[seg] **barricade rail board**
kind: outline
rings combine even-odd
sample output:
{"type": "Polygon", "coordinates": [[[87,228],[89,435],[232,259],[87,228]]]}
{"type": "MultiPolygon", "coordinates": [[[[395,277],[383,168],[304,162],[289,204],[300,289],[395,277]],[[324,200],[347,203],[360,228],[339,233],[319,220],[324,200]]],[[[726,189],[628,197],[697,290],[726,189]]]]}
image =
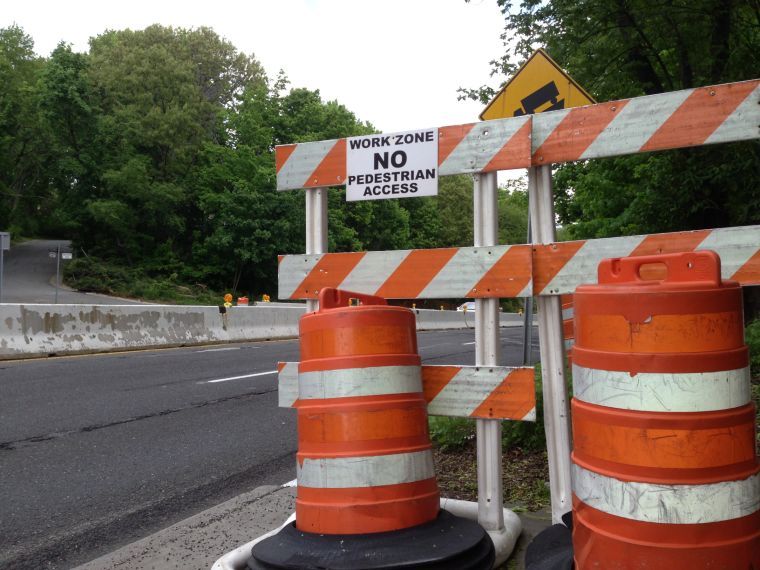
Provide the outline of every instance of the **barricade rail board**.
{"type": "Polygon", "coordinates": [[[472,247],[306,255],[289,255],[280,257],[278,281],[280,299],[316,298],[322,287],[333,287],[390,298],[447,298],[523,297],[531,295],[531,247],[526,245],[504,246],[472,247]]]}
{"type": "MultiPolygon", "coordinates": [[[[755,139],[759,137],[760,113],[760,79],[689,89],[525,116],[439,128],[438,157],[439,175],[497,171],[571,161],[755,139]]],[[[346,139],[331,140],[276,146],[277,191],[343,185],[346,180],[346,139]]]]}
{"type": "MultiPolygon", "coordinates": [[[[437,366],[422,365],[422,389],[428,406],[428,414],[455,417],[536,421],[535,374],[533,367],[437,366]]],[[[299,397],[298,362],[278,362],[279,407],[294,407],[299,397]]]]}
{"type": "Polygon", "coordinates": [[[572,293],[579,284],[596,282],[596,268],[603,258],[635,256],[707,250],[713,250],[721,257],[722,277],[738,281],[742,285],[760,285],[760,225],[739,227],[563,242],[544,245],[523,245],[326,254],[281,256],[279,266],[279,299],[315,299],[322,287],[333,287],[390,298],[420,299],[431,298],[499,298],[572,293]]]}

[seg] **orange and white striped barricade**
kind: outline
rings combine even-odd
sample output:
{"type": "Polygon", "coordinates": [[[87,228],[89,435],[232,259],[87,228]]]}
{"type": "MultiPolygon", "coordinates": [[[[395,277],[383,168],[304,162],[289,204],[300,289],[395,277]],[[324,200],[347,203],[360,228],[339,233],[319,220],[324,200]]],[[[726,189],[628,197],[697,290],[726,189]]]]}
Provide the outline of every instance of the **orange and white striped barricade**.
{"type": "Polygon", "coordinates": [[[423,393],[414,313],[409,309],[387,305],[383,298],[326,288],[319,294],[319,310],[302,316],[300,323],[301,361],[298,366],[298,430],[296,523],[253,547],[253,567],[329,567],[328,562],[340,556],[342,567],[386,568],[425,562],[446,565],[472,563],[474,568],[492,568],[495,553],[491,539],[477,523],[441,511],[423,393]],[[286,560],[289,566],[275,565],[286,560]]]}
{"type": "MultiPolygon", "coordinates": [[[[672,149],[757,139],[757,104],[760,99],[760,79],[694,88],[524,116],[442,127],[438,131],[438,176],[487,172],[672,149]]],[[[277,191],[336,186],[346,184],[347,139],[330,140],[279,145],[275,149],[277,191]]]]}
{"type": "MultiPolygon", "coordinates": [[[[535,372],[533,367],[508,367],[504,366],[488,367],[449,365],[421,365],[422,390],[428,415],[480,419],[495,419],[521,421],[536,421],[535,372]]],[[[278,362],[278,395],[280,407],[298,407],[299,385],[298,362],[278,362]]]]}
{"type": "Polygon", "coordinates": [[[528,245],[502,245],[490,247],[470,247],[341,253],[280,255],[278,270],[278,298],[291,300],[315,299],[322,287],[344,288],[367,294],[402,299],[447,298],[496,298],[572,294],[577,286],[593,282],[598,264],[608,258],[710,250],[720,254],[722,277],[736,281],[743,285],[760,285],[760,225],[736,227],[528,245]]]}
{"type": "Polygon", "coordinates": [[[748,350],[744,344],[741,287],[735,282],[721,280],[720,258],[712,251],[604,260],[599,266],[598,285],[581,285],[574,294],[575,314],[572,418],[573,440],[573,543],[576,568],[674,570],[760,568],[760,467],[755,449],[754,407],[750,398],[748,350]],[[649,266],[657,266],[666,274],[661,280],[643,280],[649,266]]]}

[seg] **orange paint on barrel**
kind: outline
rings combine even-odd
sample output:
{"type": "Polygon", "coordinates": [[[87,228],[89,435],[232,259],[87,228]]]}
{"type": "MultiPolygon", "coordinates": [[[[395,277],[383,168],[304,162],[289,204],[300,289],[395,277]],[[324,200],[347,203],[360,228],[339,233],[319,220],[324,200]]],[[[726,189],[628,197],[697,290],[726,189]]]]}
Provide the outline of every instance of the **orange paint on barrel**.
{"type": "Polygon", "coordinates": [[[301,358],[299,369],[298,432],[299,436],[296,526],[300,531],[328,534],[363,534],[398,530],[432,521],[438,515],[440,498],[432,466],[432,454],[427,423],[426,401],[423,395],[414,313],[406,308],[388,306],[383,298],[325,288],[319,294],[320,310],[303,316],[300,322],[301,358]]]}
{"type": "MultiPolygon", "coordinates": [[[[760,469],[755,450],[755,409],[748,399],[749,385],[738,390],[734,407],[718,408],[707,395],[714,382],[748,382],[748,354],[743,342],[741,290],[737,283],[720,280],[720,258],[710,250],[691,253],[631,257],[604,261],[599,266],[598,285],[580,285],[574,295],[574,368],[578,373],[572,405],[574,492],[573,542],[576,568],[642,568],[668,570],[760,567],[760,511],[758,486],[760,469]],[[688,400],[694,411],[662,411],[664,403],[688,400]],[[659,267],[654,274],[645,268],[659,267]]],[[[696,237],[689,234],[679,246],[695,245],[696,237]]],[[[658,245],[650,242],[643,250],[658,245]]]]}
{"type": "Polygon", "coordinates": [[[760,568],[760,510],[745,517],[707,524],[659,524],[632,520],[610,515],[587,505],[573,497],[573,539],[576,567],[580,570],[591,568],[605,568],[661,570],[691,570],[695,569],[726,570],[760,568]],[[609,567],[599,563],[600,560],[611,561],[609,567]],[[751,561],[754,566],[741,563],[751,561]]]}
{"type": "Polygon", "coordinates": [[[388,523],[389,513],[393,513],[394,526],[406,528],[420,524],[421,516],[434,511],[437,515],[440,502],[440,493],[435,479],[427,479],[422,481],[395,485],[389,485],[347,489],[315,489],[298,487],[297,512],[296,524],[300,530],[314,531],[302,528],[305,518],[303,513],[308,513],[308,524],[321,530],[317,531],[326,534],[355,534],[377,532],[383,532],[388,523]],[[350,529],[364,529],[359,532],[351,532],[350,529]],[[302,522],[297,521],[300,511],[302,522]]]}

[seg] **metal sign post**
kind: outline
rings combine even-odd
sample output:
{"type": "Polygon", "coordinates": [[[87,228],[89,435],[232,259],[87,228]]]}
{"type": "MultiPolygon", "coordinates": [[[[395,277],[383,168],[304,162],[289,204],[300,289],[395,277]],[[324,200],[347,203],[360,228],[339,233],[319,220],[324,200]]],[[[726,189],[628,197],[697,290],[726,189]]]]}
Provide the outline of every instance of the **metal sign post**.
{"type": "MultiPolygon", "coordinates": [[[[523,365],[530,365],[532,354],[532,344],[533,308],[533,297],[531,296],[526,297],[524,302],[523,337],[523,365]]],[[[530,244],[532,242],[530,213],[528,213],[527,230],[527,239],[526,243],[530,244]]]]}
{"type": "MultiPolygon", "coordinates": [[[[305,190],[306,230],[306,254],[319,254],[327,252],[328,238],[328,227],[327,208],[328,188],[323,188],[309,188],[305,190]]],[[[306,302],[306,308],[307,312],[312,312],[318,310],[318,300],[309,298],[306,302]]]]}
{"type": "MultiPolygon", "coordinates": [[[[504,527],[502,477],[501,461],[502,457],[502,428],[500,420],[477,419],[476,424],[477,450],[478,507],[478,522],[487,530],[499,530],[504,527]]],[[[497,178],[495,172],[475,174],[474,179],[474,246],[495,246],[498,241],[498,221],[497,178]]],[[[475,299],[475,366],[497,366],[500,349],[500,337],[498,303],[499,298],[475,299]]]]}
{"type": "MultiPolygon", "coordinates": [[[[567,389],[564,373],[565,356],[560,299],[558,295],[544,295],[537,298],[542,375],[544,418],[548,455],[552,516],[553,523],[560,523],[562,515],[572,509],[570,469],[570,424],[567,389]]],[[[555,215],[552,190],[551,165],[528,168],[528,189],[533,243],[548,244],[556,241],[555,215]]]]}

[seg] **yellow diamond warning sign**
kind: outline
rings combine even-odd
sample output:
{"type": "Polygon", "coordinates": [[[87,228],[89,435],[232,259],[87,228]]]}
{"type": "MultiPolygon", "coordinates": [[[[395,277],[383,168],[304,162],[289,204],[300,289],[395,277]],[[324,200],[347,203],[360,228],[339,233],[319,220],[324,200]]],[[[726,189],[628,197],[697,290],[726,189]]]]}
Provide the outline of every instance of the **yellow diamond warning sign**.
{"type": "Polygon", "coordinates": [[[593,98],[552,60],[543,49],[537,49],[492,100],[480,116],[481,120],[497,119],[581,106],[596,103],[593,98]]]}

